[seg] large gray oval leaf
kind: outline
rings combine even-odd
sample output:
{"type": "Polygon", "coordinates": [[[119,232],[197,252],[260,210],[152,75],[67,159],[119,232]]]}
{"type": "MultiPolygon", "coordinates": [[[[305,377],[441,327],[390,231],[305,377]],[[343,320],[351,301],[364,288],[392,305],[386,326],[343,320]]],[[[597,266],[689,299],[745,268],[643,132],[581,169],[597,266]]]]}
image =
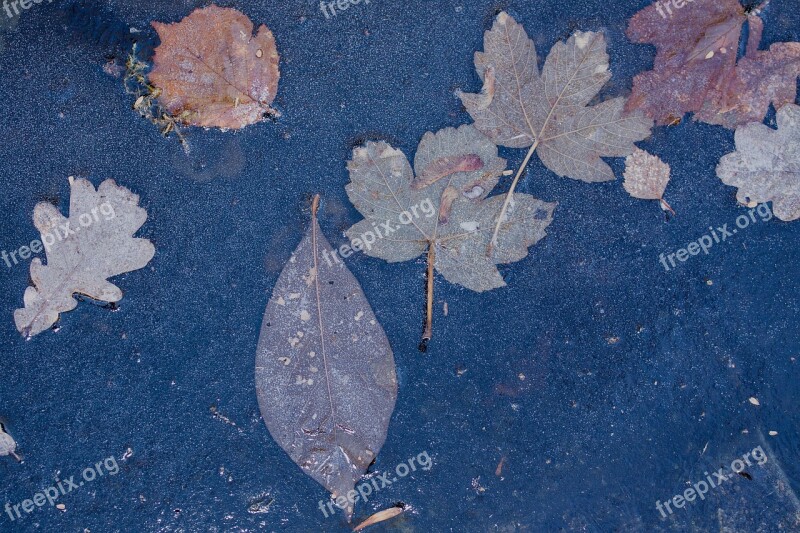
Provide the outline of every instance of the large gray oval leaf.
{"type": "MultiPolygon", "coordinates": [[[[272,436],[299,466],[337,498],[348,495],[383,445],[397,396],[395,365],[390,345],[357,280],[333,252],[329,243],[322,234],[316,216],[319,199],[315,197],[310,228],[282,271],[265,312],[256,357],[256,385],[261,413],[272,436]]],[[[344,510],[349,521],[353,509],[352,502],[348,502],[344,510]]]]}

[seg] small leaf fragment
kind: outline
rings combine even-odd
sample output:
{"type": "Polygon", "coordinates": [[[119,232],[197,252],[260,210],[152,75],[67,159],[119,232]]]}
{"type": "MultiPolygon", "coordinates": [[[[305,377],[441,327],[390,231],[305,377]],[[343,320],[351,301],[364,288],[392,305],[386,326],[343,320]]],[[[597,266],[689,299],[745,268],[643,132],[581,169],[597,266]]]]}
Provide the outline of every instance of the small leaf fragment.
{"type": "MultiPolygon", "coordinates": [[[[397,381],[393,354],[385,334],[356,279],[341,261],[334,259],[334,251],[322,233],[316,217],[318,202],[315,198],[309,229],[280,274],[265,312],[256,355],[256,384],[261,414],[273,438],[302,470],[322,485],[336,498],[347,496],[379,452],[386,438],[387,429],[397,396],[397,381]]],[[[349,500],[345,512],[349,521],[354,510],[349,500]]]]}
{"type": "Polygon", "coordinates": [[[15,451],[16,449],[16,443],[14,439],[8,434],[0,423],[0,456],[10,456],[17,460],[18,462],[22,462],[22,458],[17,455],[15,451]]]}
{"type": "Polygon", "coordinates": [[[737,200],[744,205],[769,202],[773,203],[772,212],[779,220],[792,221],[800,218],[800,106],[793,104],[787,104],[777,111],[777,130],[756,122],[737,128],[735,135],[736,151],[722,157],[717,168],[717,175],[725,184],[738,188],[737,200]]]}
{"type": "Polygon", "coordinates": [[[353,529],[354,532],[360,531],[369,526],[388,520],[397,516],[404,512],[404,507],[396,506],[378,512],[372,515],[365,520],[353,529]]]}
{"type": "Polygon", "coordinates": [[[41,202],[35,206],[33,218],[46,252],[47,264],[37,257],[31,261],[30,273],[33,284],[24,292],[24,307],[14,311],[15,326],[23,335],[29,338],[47,329],[58,320],[59,314],[74,309],[77,305],[74,294],[81,294],[98,301],[111,303],[120,301],[123,296],[121,289],[107,280],[111,277],[143,268],[154,257],[155,249],[150,240],[132,237],[147,219],[147,212],[138,205],[139,197],[110,179],[103,181],[96,190],[89,181],[69,177],[71,190],[69,217],[64,217],[51,203],[41,202]]]}

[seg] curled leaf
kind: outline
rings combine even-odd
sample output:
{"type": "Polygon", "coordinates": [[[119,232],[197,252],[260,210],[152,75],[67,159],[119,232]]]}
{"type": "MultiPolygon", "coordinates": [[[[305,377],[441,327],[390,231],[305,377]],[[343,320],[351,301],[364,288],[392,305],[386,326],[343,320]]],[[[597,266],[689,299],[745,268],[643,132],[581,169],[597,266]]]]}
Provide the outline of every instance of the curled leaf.
{"type": "Polygon", "coordinates": [[[322,485],[336,498],[344,498],[344,509],[349,521],[353,511],[351,491],[382,448],[397,395],[397,382],[393,355],[385,334],[356,279],[341,261],[330,261],[334,251],[321,232],[316,215],[319,199],[315,199],[310,227],[280,275],[266,309],[256,355],[256,385],[261,413],[271,435],[303,471],[322,485]]]}
{"type": "Polygon", "coordinates": [[[41,201],[34,209],[34,224],[41,234],[41,241],[46,252],[47,264],[36,258],[31,261],[30,273],[33,284],[24,292],[24,307],[13,312],[17,328],[26,337],[33,336],[52,326],[58,319],[60,313],[69,311],[78,306],[73,294],[81,294],[98,301],[112,303],[122,299],[123,293],[117,286],[106,280],[111,277],[142,268],[154,257],[155,249],[150,240],[132,237],[147,219],[147,212],[138,205],[139,197],[110,179],[102,182],[96,190],[88,180],[70,178],[71,189],[69,217],[64,217],[53,205],[41,201]]]}
{"type": "Polygon", "coordinates": [[[278,64],[279,58],[273,34],[265,25],[261,25],[254,36],[252,23],[245,15],[234,9],[212,5],[195,11],[178,23],[168,24],[152,22],[162,42],[155,50],[154,66],[148,77],[161,92],[157,99],[172,115],[186,124],[227,129],[238,129],[263,120],[265,116],[276,113],[269,107],[276,95],[279,76],[278,64]]]}
{"type": "Polygon", "coordinates": [[[412,184],[413,189],[421,189],[431,185],[437,181],[458,172],[466,172],[483,169],[483,163],[479,156],[475,154],[465,154],[454,157],[442,157],[428,164],[420,173],[412,184]]]}
{"type": "Polygon", "coordinates": [[[723,157],[717,168],[717,175],[725,184],[738,188],[737,199],[740,203],[747,205],[754,203],[773,202],[772,213],[783,221],[792,221],[800,218],[800,105],[788,104],[777,111],[777,131],[759,123],[748,124],[737,129],[735,135],[736,151],[723,157]]]}

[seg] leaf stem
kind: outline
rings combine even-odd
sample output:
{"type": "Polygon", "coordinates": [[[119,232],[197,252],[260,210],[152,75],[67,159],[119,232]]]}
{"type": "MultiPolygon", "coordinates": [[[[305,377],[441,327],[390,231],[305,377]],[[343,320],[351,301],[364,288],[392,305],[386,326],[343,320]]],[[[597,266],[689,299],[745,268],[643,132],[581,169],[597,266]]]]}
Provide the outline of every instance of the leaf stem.
{"type": "Polygon", "coordinates": [[[316,220],[318,208],[319,207],[320,195],[316,194],[313,199],[311,209],[312,218],[316,220]]]}
{"type": "Polygon", "coordinates": [[[660,200],[661,205],[664,210],[668,210],[675,217],[676,213],[672,207],[662,198],[660,200]]]}
{"type": "Polygon", "coordinates": [[[430,243],[428,248],[427,259],[427,286],[426,293],[427,297],[426,308],[426,324],[422,339],[422,346],[425,346],[428,341],[432,338],[432,324],[433,306],[434,284],[435,245],[434,243],[430,243]]]}
{"type": "Polygon", "coordinates": [[[487,256],[491,256],[494,247],[497,243],[497,240],[501,225],[509,205],[513,198],[513,193],[520,178],[524,170],[527,166],[539,143],[539,138],[537,138],[527,153],[522,163],[516,173],[499,214],[490,242],[487,248],[487,256]]]}

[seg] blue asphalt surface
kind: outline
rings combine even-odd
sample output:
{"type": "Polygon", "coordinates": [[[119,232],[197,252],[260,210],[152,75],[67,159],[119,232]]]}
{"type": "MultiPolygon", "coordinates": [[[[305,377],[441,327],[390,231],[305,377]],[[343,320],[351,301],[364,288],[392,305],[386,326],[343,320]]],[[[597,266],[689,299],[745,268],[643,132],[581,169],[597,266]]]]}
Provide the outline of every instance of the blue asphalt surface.
{"type": "MultiPolygon", "coordinates": [[[[124,57],[132,26],[146,54],[157,42],[149,21],[176,21],[205,3],[141,1],[75,4],[57,0],[33,5],[16,20],[0,22],[0,248],[13,251],[39,237],[30,219],[36,202],[50,201],[67,210],[69,175],[86,177],[96,185],[110,177],[138,194],[150,217],[139,233],[156,244],[156,256],[146,268],[113,279],[126,293],[116,310],[84,301],[52,330],[26,341],[16,332],[12,316],[29,281],[27,265],[0,265],[0,420],[17,442],[24,464],[0,457],[0,505],[16,504],[70,476],[85,483],[58,497],[63,511],[47,504],[17,518],[0,512],[0,531],[348,531],[341,513],[326,519],[317,506],[327,493],[293,463],[272,439],[259,415],[254,384],[254,354],[265,305],[282,266],[305,233],[310,197],[321,194],[320,225],[335,247],[346,242],[341,232],[360,219],[344,192],[351,148],[368,139],[384,139],[411,157],[423,133],[470,122],[453,91],[480,89],[471,60],[495,14],[504,8],[526,27],[542,58],[554,43],[579,29],[606,31],[614,76],[604,95],[628,94],[634,74],[652,66],[654,48],[630,43],[624,36],[626,22],[646,1],[370,1],[327,18],[315,2],[224,2],[274,30],[280,54],[279,119],[234,133],[189,130],[190,155],[131,110],[132,99],[102,67],[110,57],[124,57]],[[104,475],[86,482],[81,473],[99,463],[104,475]]],[[[400,393],[387,440],[372,470],[380,475],[425,452],[433,467],[399,479],[356,505],[355,521],[401,501],[411,510],[372,531],[718,531],[725,526],[744,531],[796,530],[800,481],[799,223],[757,219],[705,254],[665,271],[658,255],[671,253],[747,212],[714,173],[719,157],[734,150],[732,131],[687,121],[673,128],[658,128],[642,146],[673,166],[666,198],[679,214],[667,221],[656,203],[631,199],[621,186],[622,160],[609,160],[620,179],[595,186],[557,177],[534,158],[518,190],[559,204],[547,235],[524,260],[501,268],[509,287],[479,295],[436,278],[434,337],[426,354],[417,351],[424,310],[424,259],[393,265],[360,254],[348,259],[395,351],[400,393]],[[655,502],[664,502],[759,446],[766,457],[696,500],[662,515],[655,502]]],[[[763,45],[800,39],[798,0],[773,0],[766,13],[763,45]]],[[[524,150],[503,150],[511,169],[520,165],[524,150]]]]}

